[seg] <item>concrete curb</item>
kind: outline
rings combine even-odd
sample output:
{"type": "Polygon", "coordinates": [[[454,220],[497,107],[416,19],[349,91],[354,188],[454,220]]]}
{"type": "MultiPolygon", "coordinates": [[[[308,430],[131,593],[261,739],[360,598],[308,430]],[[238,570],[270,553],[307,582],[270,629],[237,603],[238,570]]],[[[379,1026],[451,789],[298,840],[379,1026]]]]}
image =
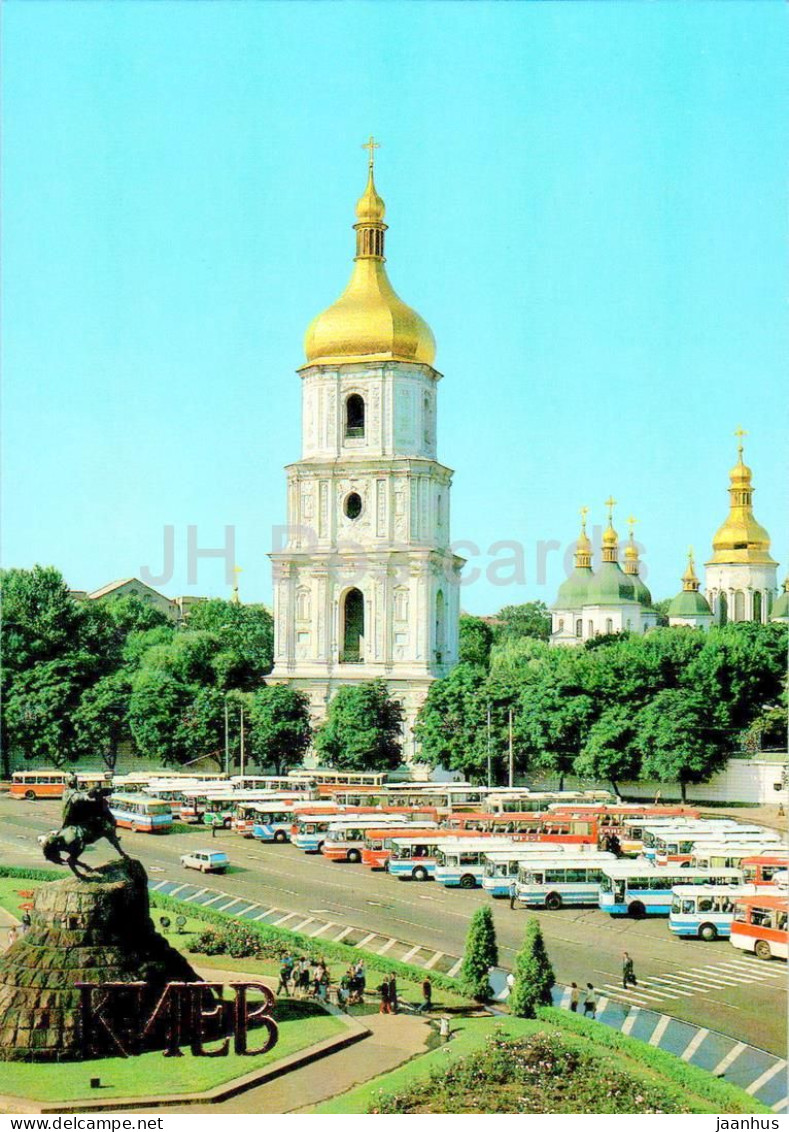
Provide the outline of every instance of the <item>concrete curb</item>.
{"type": "Polygon", "coordinates": [[[57,1104],[28,1101],[18,1097],[0,1096],[0,1111],[9,1114],[68,1114],[94,1111],[111,1112],[147,1108],[215,1104],[349,1047],[370,1036],[371,1031],[355,1018],[337,1014],[344,1020],[347,1032],[339,1037],[330,1038],[273,1063],[204,1092],[182,1094],[174,1096],[140,1096],[102,1101],[78,1100],[57,1104]]]}

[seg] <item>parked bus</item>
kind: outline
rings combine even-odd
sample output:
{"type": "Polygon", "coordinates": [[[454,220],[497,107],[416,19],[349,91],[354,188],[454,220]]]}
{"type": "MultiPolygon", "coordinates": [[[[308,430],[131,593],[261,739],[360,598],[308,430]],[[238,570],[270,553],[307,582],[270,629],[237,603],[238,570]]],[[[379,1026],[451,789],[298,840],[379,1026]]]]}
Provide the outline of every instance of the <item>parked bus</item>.
{"type": "Polygon", "coordinates": [[[742,950],[751,951],[760,959],[780,958],[787,960],[787,895],[759,896],[742,897],[737,900],[729,938],[732,945],[742,950]]]}
{"type": "MultiPolygon", "coordinates": [[[[734,840],[729,842],[698,843],[694,845],[690,863],[692,868],[727,867],[742,868],[742,861],[754,855],[754,842],[739,843],[734,840]]],[[[785,857],[782,865],[786,869],[787,861],[785,857]]],[[[781,848],[779,843],[776,848],[781,848]]]]}
{"type": "Polygon", "coordinates": [[[620,862],[604,866],[600,884],[599,907],[611,915],[628,915],[633,918],[641,918],[647,915],[669,915],[671,907],[673,887],[680,885],[734,885],[742,883],[742,871],[737,869],[718,869],[696,870],[679,866],[658,866],[648,862],[620,862]]]}
{"type": "Polygon", "coordinates": [[[587,818],[563,818],[537,812],[479,812],[471,814],[454,814],[449,816],[445,823],[447,827],[461,831],[474,830],[511,837],[515,840],[597,845],[597,829],[596,822],[587,818]]]}
{"type": "Polygon", "coordinates": [[[79,788],[86,789],[95,786],[110,786],[110,774],[102,771],[89,772],[70,770],[45,769],[33,771],[13,771],[9,793],[10,797],[31,800],[62,798],[65,792],[67,782],[72,776],[76,777],[79,788]]]}
{"type": "Polygon", "coordinates": [[[406,836],[396,835],[385,841],[384,848],[389,850],[390,855],[386,863],[386,870],[393,876],[400,880],[428,881],[434,878],[436,866],[436,852],[439,845],[448,841],[468,843],[483,838],[486,844],[490,844],[492,835],[469,831],[461,835],[455,830],[440,828],[428,834],[422,834],[415,831],[406,836]]]}
{"type": "Polygon", "coordinates": [[[242,791],[259,790],[282,793],[295,793],[308,799],[317,796],[316,784],[308,778],[289,774],[280,776],[268,775],[259,776],[255,775],[233,776],[229,779],[233,789],[242,791]]]}
{"type": "Polygon", "coordinates": [[[653,847],[655,863],[659,865],[690,865],[695,848],[702,849],[707,846],[724,844],[728,842],[750,844],[756,849],[773,844],[780,844],[779,834],[762,829],[754,832],[727,830],[717,830],[711,833],[694,832],[689,835],[665,832],[657,836],[653,847]]]}
{"type": "Polygon", "coordinates": [[[705,941],[713,941],[719,938],[729,938],[737,899],[757,893],[754,885],[742,885],[731,887],[703,885],[679,885],[674,887],[668,925],[673,933],[684,938],[699,938],[705,941]]]}
{"type": "MultiPolygon", "coordinates": [[[[310,808],[295,814],[290,834],[291,844],[305,852],[320,852],[325,841],[330,826],[342,820],[368,816],[372,818],[376,827],[388,824],[383,810],[373,807],[346,808],[333,807],[327,812],[310,808]]],[[[431,811],[431,819],[434,811],[431,811]]]]}
{"type": "Polygon", "coordinates": [[[571,906],[594,905],[598,903],[602,870],[617,859],[610,853],[592,853],[581,855],[559,855],[520,862],[517,881],[517,902],[529,906],[537,906],[557,911],[566,905],[571,906]]]}
{"type": "Polygon", "coordinates": [[[425,828],[426,824],[423,820],[409,820],[410,815],[406,813],[394,814],[381,813],[347,820],[343,818],[331,824],[324,839],[321,852],[327,859],[337,862],[360,863],[364,841],[367,830],[377,830],[389,827],[406,833],[410,824],[414,828],[425,828]]]}
{"type": "Polygon", "coordinates": [[[542,791],[497,789],[489,791],[485,803],[485,808],[495,812],[542,812],[554,806],[581,804],[597,805],[616,802],[616,797],[609,791],[542,791]]]}
{"type": "Polygon", "coordinates": [[[185,783],[219,787],[228,783],[227,776],[218,772],[207,773],[166,770],[138,771],[122,775],[113,775],[113,787],[122,790],[140,792],[144,787],[157,784],[164,781],[181,781],[185,783]]]}
{"type": "Polygon", "coordinates": [[[576,846],[539,843],[518,843],[510,850],[497,850],[485,853],[482,881],[482,888],[494,897],[505,897],[510,895],[511,885],[517,882],[521,865],[560,858],[568,863],[580,859],[587,863],[600,859],[608,861],[616,859],[612,853],[599,854],[595,849],[576,846]]]}
{"type": "Polygon", "coordinates": [[[426,827],[420,824],[417,829],[413,823],[402,827],[374,828],[365,831],[363,846],[361,850],[361,862],[373,870],[386,870],[392,851],[393,839],[401,832],[411,837],[435,838],[442,834],[450,837],[450,830],[441,830],[434,824],[426,827]]]}
{"type": "Polygon", "coordinates": [[[172,810],[169,803],[141,793],[118,793],[110,795],[109,806],[118,827],[129,829],[133,832],[166,833],[171,830],[173,822],[172,810]]]}
{"type": "Polygon", "coordinates": [[[447,887],[480,888],[484,869],[485,854],[496,849],[512,850],[514,844],[511,839],[489,837],[483,842],[471,841],[467,838],[458,840],[446,839],[437,844],[435,850],[436,863],[433,875],[435,880],[447,887]]]}
{"type": "Polygon", "coordinates": [[[743,859],[740,865],[746,882],[758,886],[776,884],[781,882],[780,874],[784,873],[789,866],[789,848],[772,847],[768,850],[765,850],[758,855],[752,855],[743,859]]]}
{"type": "Polygon", "coordinates": [[[630,803],[595,805],[582,803],[577,805],[551,804],[550,812],[565,818],[576,818],[587,817],[596,821],[598,825],[598,840],[601,845],[605,838],[615,835],[620,842],[620,849],[623,854],[636,854],[642,850],[641,829],[643,824],[653,824],[659,821],[674,821],[680,819],[698,819],[698,811],[680,806],[658,806],[630,803]]]}
{"type": "MultiPolygon", "coordinates": [[[[289,815],[286,840],[289,840],[294,821],[302,814],[315,813],[330,815],[338,815],[342,813],[342,809],[332,803],[309,800],[295,801],[289,799],[282,801],[275,797],[270,800],[244,801],[236,802],[231,822],[231,828],[241,836],[252,838],[255,825],[261,823],[261,815],[273,811],[282,812],[287,811],[289,815]]],[[[270,840],[265,835],[259,840],[270,840]]]]}

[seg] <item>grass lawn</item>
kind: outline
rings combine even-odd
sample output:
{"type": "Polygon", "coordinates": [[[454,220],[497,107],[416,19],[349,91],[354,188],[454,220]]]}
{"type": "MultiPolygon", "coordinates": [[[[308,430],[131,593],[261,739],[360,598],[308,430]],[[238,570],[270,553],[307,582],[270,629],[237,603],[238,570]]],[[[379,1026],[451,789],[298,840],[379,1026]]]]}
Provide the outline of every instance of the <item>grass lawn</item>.
{"type": "MultiPolygon", "coordinates": [[[[343,1032],[343,1022],[309,1002],[284,1002],[277,1003],[275,1015],[279,1028],[279,1041],[273,1049],[262,1055],[238,1056],[231,1051],[226,1057],[193,1057],[187,1047],[182,1058],[167,1058],[157,1051],[127,1059],[117,1058],[58,1064],[26,1064],[3,1062],[2,1067],[2,1090],[5,1094],[37,1101],[62,1102],[85,1099],[101,1100],[159,1094],[170,1096],[210,1089],[343,1032]],[[102,1089],[90,1089],[90,1077],[100,1077],[102,1089]]],[[[250,1046],[256,1041],[256,1030],[251,1030],[250,1046]]]]}
{"type": "Polygon", "coordinates": [[[452,1021],[452,1035],[450,1041],[412,1059],[396,1069],[312,1109],[317,1114],[363,1114],[379,1108],[381,1097],[404,1092],[429,1079],[433,1071],[440,1072],[451,1064],[475,1054],[496,1030],[507,1037],[527,1037],[546,1030],[559,1035],[569,1046],[592,1052],[639,1080],[660,1086],[691,1110],[700,1113],[741,1112],[767,1112],[766,1108],[742,1091],[722,1082],[668,1054],[648,1048],[648,1054],[641,1058],[642,1043],[608,1031],[602,1026],[587,1022],[583,1028],[576,1025],[564,1027],[558,1011],[549,1011],[544,1019],[528,1020],[510,1017],[457,1019],[452,1021]]]}
{"type": "MultiPolygon", "coordinates": [[[[11,913],[16,919],[21,919],[24,910],[19,905],[33,902],[19,895],[20,892],[33,892],[45,881],[2,877],[0,881],[0,907],[11,913]]],[[[66,870],[63,875],[69,875],[66,870]]]]}

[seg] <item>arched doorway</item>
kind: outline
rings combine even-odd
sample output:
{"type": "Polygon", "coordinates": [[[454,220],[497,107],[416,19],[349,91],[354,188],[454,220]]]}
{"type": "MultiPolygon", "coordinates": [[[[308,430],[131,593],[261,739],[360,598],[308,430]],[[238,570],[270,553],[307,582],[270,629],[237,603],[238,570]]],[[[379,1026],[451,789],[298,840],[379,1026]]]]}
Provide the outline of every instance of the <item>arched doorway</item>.
{"type": "Polygon", "coordinates": [[[762,593],[756,590],[753,595],[753,622],[762,622],[762,593]]]}
{"type": "Polygon", "coordinates": [[[345,406],[345,438],[360,438],[365,436],[365,402],[360,394],[352,394],[347,399],[345,406]]]}
{"type": "Polygon", "coordinates": [[[344,663],[363,663],[364,619],[364,598],[360,590],[353,588],[346,593],[342,608],[342,624],[341,639],[343,644],[341,659],[344,663]]]}
{"type": "Polygon", "coordinates": [[[728,603],[727,596],[724,592],[719,595],[718,607],[719,615],[719,624],[723,626],[727,624],[728,620],[728,603]]]}
{"type": "Polygon", "coordinates": [[[745,607],[745,596],[742,590],[737,590],[734,595],[734,607],[733,620],[736,622],[741,622],[746,620],[745,607]]]}

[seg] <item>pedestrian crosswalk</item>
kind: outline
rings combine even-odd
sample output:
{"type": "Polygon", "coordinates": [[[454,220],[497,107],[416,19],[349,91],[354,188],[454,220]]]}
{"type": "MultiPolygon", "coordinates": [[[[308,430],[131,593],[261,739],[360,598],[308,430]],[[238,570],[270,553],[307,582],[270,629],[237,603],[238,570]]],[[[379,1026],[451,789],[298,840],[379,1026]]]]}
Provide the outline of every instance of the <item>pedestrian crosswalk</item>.
{"type": "Polygon", "coordinates": [[[639,979],[637,984],[626,988],[610,983],[601,983],[599,988],[607,997],[634,1006],[653,1006],[661,1002],[678,1002],[729,988],[753,984],[783,986],[785,982],[784,970],[776,969],[755,958],[738,957],[726,961],[665,972],[639,979]]]}

